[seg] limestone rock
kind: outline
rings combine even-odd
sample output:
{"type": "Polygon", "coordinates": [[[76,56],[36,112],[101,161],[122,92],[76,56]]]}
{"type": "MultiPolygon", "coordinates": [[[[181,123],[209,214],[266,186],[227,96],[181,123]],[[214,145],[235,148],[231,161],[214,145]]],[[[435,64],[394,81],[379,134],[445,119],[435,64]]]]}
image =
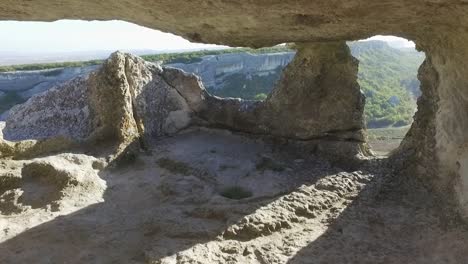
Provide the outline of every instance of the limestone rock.
{"type": "Polygon", "coordinates": [[[223,238],[239,240],[242,241],[255,239],[260,236],[267,236],[284,229],[289,229],[295,224],[302,222],[308,219],[316,218],[325,211],[330,210],[337,207],[346,200],[356,196],[370,179],[368,175],[362,175],[357,172],[353,173],[344,173],[325,177],[312,186],[301,186],[297,190],[286,195],[262,208],[258,209],[251,215],[246,216],[236,223],[227,228],[223,234],[223,238]]]}
{"type": "Polygon", "coordinates": [[[310,142],[317,150],[324,149],[332,156],[352,158],[357,155],[368,155],[369,151],[365,141],[365,129],[363,113],[365,100],[357,81],[358,63],[356,59],[351,56],[349,49],[344,42],[330,42],[321,44],[305,43],[300,44],[296,57],[286,68],[282,77],[273,91],[265,101],[251,101],[231,98],[223,99],[213,96],[206,97],[206,107],[198,114],[212,126],[228,128],[234,130],[295,140],[310,142]]]}
{"type": "Polygon", "coordinates": [[[52,89],[45,93],[39,94],[33,97],[27,104],[15,106],[10,112],[11,113],[6,121],[6,125],[3,131],[4,138],[8,140],[15,141],[31,139],[43,139],[61,136],[69,136],[76,139],[85,139],[91,132],[89,101],[88,87],[86,85],[86,79],[79,77],[66,84],[62,89],[52,89]]]}
{"type": "MultiPolygon", "coordinates": [[[[176,83],[169,85],[164,79],[163,70],[160,66],[146,62],[142,59],[131,55],[118,52],[112,55],[99,69],[88,76],[75,78],[62,86],[35,96],[24,104],[16,106],[12,109],[3,129],[3,139],[0,143],[0,156],[33,156],[43,152],[47,152],[70,148],[75,144],[82,144],[109,143],[116,146],[119,151],[140,138],[157,136],[174,133],[188,126],[191,121],[192,108],[197,109],[195,101],[191,99],[194,95],[186,94],[189,102],[178,92],[191,86],[178,87],[186,84],[176,78],[187,78],[182,71],[170,69],[168,74],[170,81],[176,83]],[[56,144],[57,140],[63,144],[56,144]]],[[[199,93],[198,104],[200,104],[202,90],[195,79],[195,93],[199,93]]]]}
{"type": "Polygon", "coordinates": [[[165,81],[172,87],[176,89],[180,94],[187,102],[191,110],[195,112],[199,112],[205,109],[205,104],[204,100],[209,96],[204,87],[199,77],[193,74],[186,73],[183,71],[173,68],[169,67],[165,67],[162,75],[165,81]]]}
{"type": "Polygon", "coordinates": [[[346,140],[364,141],[363,135],[364,125],[363,115],[364,107],[364,97],[357,82],[358,62],[351,54],[345,42],[339,42],[333,43],[327,42],[318,44],[314,43],[306,43],[298,44],[298,52],[293,61],[288,65],[275,89],[267,99],[264,114],[264,121],[275,134],[291,138],[306,139],[321,137],[327,137],[346,140]]]}
{"type": "Polygon", "coordinates": [[[68,208],[85,204],[102,201],[102,196],[106,188],[106,183],[97,175],[98,171],[94,169],[95,165],[101,162],[95,158],[86,155],[70,154],[63,154],[56,156],[52,156],[31,160],[24,165],[21,171],[21,178],[14,175],[0,175],[0,211],[5,214],[18,213],[27,208],[35,209],[40,208],[44,209],[47,208],[54,211],[62,207],[68,208]]]}
{"type": "Polygon", "coordinates": [[[289,42],[344,40],[357,40],[380,34],[403,36],[414,39],[424,38],[429,41],[440,33],[456,29],[465,31],[468,20],[466,16],[468,9],[466,0],[415,0],[410,2],[403,0],[391,0],[375,2],[371,0],[333,1],[317,1],[299,0],[295,2],[276,0],[266,2],[258,1],[234,1],[222,0],[214,2],[197,0],[199,1],[166,0],[153,2],[137,0],[131,2],[106,0],[97,2],[88,2],[84,5],[79,0],[41,0],[19,4],[13,0],[7,0],[0,3],[0,19],[5,20],[52,21],[63,19],[106,20],[118,19],[180,35],[195,42],[213,43],[234,46],[253,46],[258,47],[289,42]]]}

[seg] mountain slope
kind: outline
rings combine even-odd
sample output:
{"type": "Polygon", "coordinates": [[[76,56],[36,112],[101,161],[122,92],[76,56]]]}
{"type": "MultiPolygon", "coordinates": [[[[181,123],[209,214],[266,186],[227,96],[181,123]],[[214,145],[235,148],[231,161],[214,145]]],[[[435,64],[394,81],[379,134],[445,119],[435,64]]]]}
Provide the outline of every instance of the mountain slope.
{"type": "MultiPolygon", "coordinates": [[[[416,108],[416,99],[420,93],[417,77],[417,69],[424,59],[424,54],[410,49],[399,49],[393,48],[381,41],[365,41],[348,43],[353,55],[360,60],[358,81],[366,97],[365,113],[368,127],[372,128],[392,126],[402,126],[410,124],[416,108]]],[[[234,49],[151,55],[142,57],[150,61],[162,61],[166,64],[197,74],[201,77],[206,87],[212,94],[223,97],[238,97],[246,99],[264,99],[273,88],[285,66],[291,61],[294,55],[294,51],[285,46],[255,50],[249,49],[234,49]]],[[[11,88],[18,86],[21,80],[26,82],[25,75],[45,75],[44,78],[53,78],[58,71],[57,67],[71,69],[86,69],[82,66],[98,64],[102,62],[96,60],[87,62],[70,62],[58,64],[40,64],[0,67],[0,90],[0,113],[25,100],[32,94],[23,95],[24,91],[11,88]],[[35,71],[27,73],[17,70],[35,70],[44,69],[43,71],[35,71]],[[18,72],[1,73],[8,70],[13,70],[18,72]],[[2,90],[2,83],[7,89],[2,90]]],[[[31,89],[31,85],[23,90],[31,89]]]]}
{"type": "Polygon", "coordinates": [[[367,41],[350,43],[350,47],[353,55],[360,60],[358,81],[366,97],[366,103],[365,112],[367,119],[368,127],[403,126],[411,123],[416,107],[416,98],[420,95],[419,88],[419,82],[417,79],[417,71],[424,58],[424,54],[414,50],[390,48],[385,42],[377,41],[367,41]]]}

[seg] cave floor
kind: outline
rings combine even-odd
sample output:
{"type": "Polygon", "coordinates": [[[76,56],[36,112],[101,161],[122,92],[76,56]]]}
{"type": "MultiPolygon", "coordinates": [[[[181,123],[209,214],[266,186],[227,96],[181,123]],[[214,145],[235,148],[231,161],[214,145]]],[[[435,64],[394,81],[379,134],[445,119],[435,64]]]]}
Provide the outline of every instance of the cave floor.
{"type": "MultiPolygon", "coordinates": [[[[195,129],[151,143],[151,150],[98,173],[107,185],[105,192],[88,195],[97,199],[74,201],[73,195],[65,195],[59,207],[44,206],[33,208],[0,196],[0,248],[0,263],[292,263],[468,263],[468,230],[456,223],[447,223],[435,207],[436,203],[415,178],[392,176],[384,166],[386,160],[369,160],[357,171],[346,171],[317,157],[290,152],[259,140],[219,130],[195,129]],[[19,210],[7,211],[7,202],[19,210]]],[[[0,168],[11,174],[20,174],[25,161],[0,161],[0,168]]],[[[0,180],[0,194],[8,189],[0,180]]]]}

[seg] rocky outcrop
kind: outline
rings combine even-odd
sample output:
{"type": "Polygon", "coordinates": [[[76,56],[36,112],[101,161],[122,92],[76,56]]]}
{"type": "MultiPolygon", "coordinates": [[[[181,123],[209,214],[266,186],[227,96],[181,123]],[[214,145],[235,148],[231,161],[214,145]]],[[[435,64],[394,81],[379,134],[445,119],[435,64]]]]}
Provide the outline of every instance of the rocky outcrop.
{"type": "Polygon", "coordinates": [[[350,54],[345,42],[320,45],[301,44],[295,60],[288,66],[281,81],[266,101],[247,101],[239,99],[224,99],[213,96],[207,93],[198,77],[173,68],[164,68],[128,54],[115,53],[95,72],[86,77],[76,78],[63,86],[35,96],[26,103],[13,108],[3,130],[3,138],[8,141],[21,141],[14,144],[4,143],[9,149],[3,151],[4,155],[18,154],[19,146],[23,146],[21,151],[22,155],[35,148],[34,154],[46,149],[50,141],[57,147],[57,138],[68,143],[62,147],[69,148],[74,144],[87,144],[94,145],[106,142],[116,145],[118,153],[134,142],[138,142],[144,146],[146,140],[163,135],[172,134],[190,125],[194,116],[198,125],[224,128],[256,134],[284,138],[289,140],[342,142],[346,146],[347,151],[338,151],[334,146],[330,152],[340,156],[365,154],[362,117],[363,99],[356,81],[357,71],[357,62],[350,54]],[[335,108],[335,103],[340,104],[339,108],[335,108]]]}
{"type": "Polygon", "coordinates": [[[47,208],[52,211],[56,211],[89,204],[97,202],[102,202],[102,196],[106,188],[106,183],[98,175],[98,170],[102,165],[103,162],[93,157],[76,154],[59,154],[61,155],[35,159],[27,162],[21,169],[21,177],[15,176],[15,173],[0,175],[0,212],[3,214],[9,214],[18,213],[30,209],[43,209],[47,208]]]}
{"type": "MultiPolygon", "coordinates": [[[[235,99],[222,99],[215,97],[208,97],[206,101],[207,106],[199,115],[212,125],[229,128],[234,130],[298,140],[309,141],[315,140],[332,142],[343,142],[347,147],[342,149],[349,149],[349,145],[354,145],[354,151],[347,151],[345,156],[351,153],[358,154],[368,153],[365,143],[364,123],[363,119],[364,99],[357,82],[358,62],[351,55],[349,49],[344,42],[332,42],[322,44],[304,43],[298,44],[298,51],[296,57],[286,68],[281,79],[271,94],[264,102],[235,99]]],[[[339,156],[341,151],[337,148],[333,152],[339,156]]]]}
{"type": "Polygon", "coordinates": [[[280,135],[297,138],[305,140],[320,137],[329,137],[341,140],[352,140],[364,142],[364,122],[363,118],[364,104],[364,97],[357,82],[358,62],[351,54],[349,49],[345,42],[332,42],[328,43],[304,43],[298,44],[298,51],[295,59],[285,70],[282,77],[271,95],[267,98],[266,103],[264,122],[268,124],[269,129],[280,135]]]}
{"type": "Polygon", "coordinates": [[[46,93],[35,96],[28,104],[15,106],[11,111],[11,116],[7,119],[6,126],[3,132],[5,139],[14,141],[32,139],[43,139],[58,136],[70,136],[77,139],[85,139],[91,132],[89,101],[89,96],[85,78],[76,78],[60,89],[54,89],[50,90],[46,93]]]}
{"type": "Polygon", "coordinates": [[[159,66],[146,62],[140,58],[127,54],[117,52],[112,55],[100,69],[86,77],[79,77],[57,88],[33,97],[25,104],[14,107],[5,123],[3,134],[4,141],[0,143],[2,155],[25,156],[36,155],[40,152],[57,151],[57,139],[63,139],[68,144],[60,144],[65,150],[75,144],[87,144],[91,145],[108,143],[116,148],[117,153],[121,151],[134,142],[147,136],[155,136],[173,133],[187,126],[191,118],[191,109],[179,92],[163,80],[163,69],[159,66]]]}
{"type": "Polygon", "coordinates": [[[468,219],[468,137],[468,129],[468,93],[466,89],[468,85],[466,58],[468,58],[468,50],[465,44],[468,37],[460,32],[456,37],[444,35],[434,39],[435,44],[445,48],[436,48],[432,45],[420,47],[426,50],[427,59],[421,67],[419,73],[422,95],[418,102],[418,111],[411,129],[395,157],[403,161],[402,167],[409,173],[419,176],[440,198],[441,206],[456,210],[466,219],[468,219]],[[447,207],[447,201],[451,206],[447,207]]]}

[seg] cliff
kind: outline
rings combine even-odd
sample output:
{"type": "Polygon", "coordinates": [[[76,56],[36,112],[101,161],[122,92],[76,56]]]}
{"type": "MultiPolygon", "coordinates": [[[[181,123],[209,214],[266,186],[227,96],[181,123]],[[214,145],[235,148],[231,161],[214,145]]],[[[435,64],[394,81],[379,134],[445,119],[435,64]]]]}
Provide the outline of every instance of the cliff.
{"type": "Polygon", "coordinates": [[[233,74],[241,74],[246,76],[246,78],[250,78],[253,76],[266,76],[277,73],[278,68],[282,69],[293,59],[295,52],[280,52],[282,53],[258,54],[243,53],[237,54],[228,54],[204,56],[201,62],[187,64],[181,63],[169,64],[169,66],[181,69],[187,72],[193,73],[200,76],[205,86],[209,90],[220,90],[227,85],[227,81],[233,74]]]}

